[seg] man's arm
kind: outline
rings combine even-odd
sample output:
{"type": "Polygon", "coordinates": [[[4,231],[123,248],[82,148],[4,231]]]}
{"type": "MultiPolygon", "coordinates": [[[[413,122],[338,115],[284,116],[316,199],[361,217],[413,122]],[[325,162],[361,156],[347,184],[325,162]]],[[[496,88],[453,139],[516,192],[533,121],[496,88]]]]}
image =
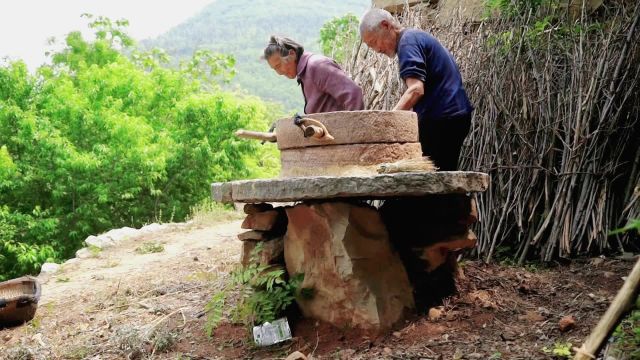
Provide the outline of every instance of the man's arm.
{"type": "Polygon", "coordinates": [[[407,90],[405,91],[393,110],[411,110],[424,94],[424,83],[420,79],[409,77],[405,78],[405,83],[407,86],[407,90]]]}

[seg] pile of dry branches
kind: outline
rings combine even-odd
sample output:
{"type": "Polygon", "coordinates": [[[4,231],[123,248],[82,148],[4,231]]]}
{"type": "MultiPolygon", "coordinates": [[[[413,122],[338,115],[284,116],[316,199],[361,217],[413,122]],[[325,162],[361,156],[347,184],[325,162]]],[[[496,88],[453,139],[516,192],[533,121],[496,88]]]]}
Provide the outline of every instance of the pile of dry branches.
{"type": "MultiPolygon", "coordinates": [[[[506,19],[500,18],[472,24],[455,21],[448,27],[434,27],[429,10],[410,8],[398,18],[404,26],[422,28],[434,34],[452,53],[460,66],[466,90],[475,107],[472,129],[463,149],[461,169],[488,172],[493,180],[490,189],[479,196],[479,253],[489,261],[504,248],[521,263],[526,259],[535,256],[548,261],[555,257],[623,250],[633,247],[632,234],[609,236],[608,232],[640,216],[640,5],[628,4],[611,4],[594,14],[583,13],[580,19],[571,19],[559,10],[540,9],[506,19]]],[[[346,68],[363,87],[368,109],[391,109],[405,87],[398,77],[397,64],[359,44],[346,68]]]]}

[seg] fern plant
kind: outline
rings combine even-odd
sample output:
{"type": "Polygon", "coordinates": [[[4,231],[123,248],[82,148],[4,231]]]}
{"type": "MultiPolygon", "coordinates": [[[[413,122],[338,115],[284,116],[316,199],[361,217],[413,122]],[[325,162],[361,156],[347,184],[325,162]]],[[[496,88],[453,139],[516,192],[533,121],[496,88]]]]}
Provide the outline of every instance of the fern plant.
{"type": "Polygon", "coordinates": [[[231,280],[223,290],[213,295],[211,299],[205,306],[205,311],[207,318],[205,325],[205,330],[208,336],[211,336],[213,331],[223,319],[225,314],[225,305],[230,294],[236,291],[239,295],[239,299],[230,312],[230,319],[234,322],[242,323],[248,326],[272,321],[279,317],[293,302],[298,294],[300,286],[304,278],[304,274],[297,274],[286,280],[286,274],[284,269],[259,263],[257,259],[262,249],[262,244],[258,244],[251,254],[249,266],[244,267],[240,264],[231,274],[231,280]]]}

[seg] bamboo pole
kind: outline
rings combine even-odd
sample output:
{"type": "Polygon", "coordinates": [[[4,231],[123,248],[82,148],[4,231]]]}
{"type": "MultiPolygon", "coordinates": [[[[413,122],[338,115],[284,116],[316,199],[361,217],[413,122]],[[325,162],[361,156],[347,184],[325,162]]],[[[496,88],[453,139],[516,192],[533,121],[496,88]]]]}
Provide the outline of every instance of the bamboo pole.
{"type": "Polygon", "coordinates": [[[573,348],[576,353],[574,360],[581,360],[596,359],[597,353],[601,346],[604,340],[618,322],[620,318],[628,309],[635,297],[640,286],[640,257],[636,263],[628,277],[611,304],[583,345],[579,348],[573,348]]]}

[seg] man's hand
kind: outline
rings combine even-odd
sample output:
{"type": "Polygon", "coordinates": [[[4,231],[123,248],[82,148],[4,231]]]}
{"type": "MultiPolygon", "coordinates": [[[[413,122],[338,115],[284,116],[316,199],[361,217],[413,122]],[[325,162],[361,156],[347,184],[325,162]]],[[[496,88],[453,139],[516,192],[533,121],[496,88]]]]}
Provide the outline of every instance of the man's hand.
{"type": "Polygon", "coordinates": [[[410,77],[405,79],[405,83],[407,87],[407,89],[402,96],[397,104],[392,110],[411,110],[424,94],[424,83],[419,79],[410,77]]]}

